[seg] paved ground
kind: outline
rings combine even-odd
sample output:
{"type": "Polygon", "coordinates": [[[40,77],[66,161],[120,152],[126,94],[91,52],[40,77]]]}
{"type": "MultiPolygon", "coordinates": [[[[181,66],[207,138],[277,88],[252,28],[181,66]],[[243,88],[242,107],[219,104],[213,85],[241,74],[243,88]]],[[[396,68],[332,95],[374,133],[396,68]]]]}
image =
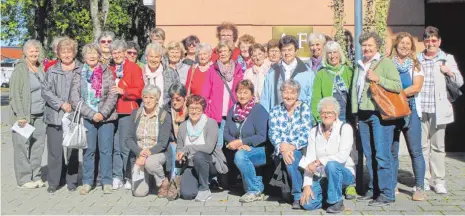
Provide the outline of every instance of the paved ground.
{"type": "MultiPolygon", "coordinates": [[[[104,195],[99,187],[86,196],[82,196],[75,192],[69,192],[64,188],[53,194],[46,193],[46,188],[34,189],[17,189],[13,169],[13,151],[9,129],[5,123],[7,116],[6,106],[2,106],[1,151],[1,214],[108,214],[115,215],[119,214],[168,215],[236,215],[242,214],[253,215],[283,215],[326,214],[322,210],[310,212],[292,210],[289,204],[277,202],[277,199],[271,198],[267,201],[244,204],[238,202],[239,196],[230,194],[226,191],[214,194],[212,199],[205,203],[180,200],[169,202],[165,199],[159,199],[154,195],[150,195],[144,198],[134,198],[129,191],[119,190],[110,195],[104,195]]],[[[465,154],[448,154],[447,161],[447,174],[449,194],[445,195],[437,195],[432,192],[428,192],[428,201],[414,202],[410,199],[411,194],[410,190],[413,185],[413,177],[410,159],[405,156],[401,157],[401,167],[399,175],[399,182],[400,194],[396,196],[396,204],[389,207],[369,207],[365,202],[345,201],[346,211],[340,214],[355,215],[442,215],[465,215],[465,162],[465,154]]]]}

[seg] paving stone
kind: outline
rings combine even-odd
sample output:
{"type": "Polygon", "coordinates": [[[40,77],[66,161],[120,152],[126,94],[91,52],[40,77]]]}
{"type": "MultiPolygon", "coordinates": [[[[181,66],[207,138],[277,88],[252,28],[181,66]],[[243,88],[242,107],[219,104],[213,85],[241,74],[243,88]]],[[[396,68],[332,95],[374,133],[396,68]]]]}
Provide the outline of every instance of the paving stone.
{"type": "Polygon", "coordinates": [[[442,214],[447,215],[465,215],[465,211],[441,211],[442,214]]]}
{"type": "Polygon", "coordinates": [[[431,201],[429,202],[433,205],[441,206],[452,205],[456,206],[457,205],[464,205],[465,203],[465,201],[463,200],[442,200],[438,201],[434,200],[435,201],[431,201]]]}
{"type": "Polygon", "coordinates": [[[427,212],[430,211],[438,211],[442,210],[447,211],[458,211],[463,210],[457,206],[420,206],[420,208],[427,212]]]}
{"type": "Polygon", "coordinates": [[[244,203],[243,206],[280,206],[280,203],[276,201],[256,201],[254,202],[248,203],[244,203]]]}
{"type": "Polygon", "coordinates": [[[227,200],[223,201],[214,201],[210,200],[204,204],[206,205],[204,206],[216,206],[233,207],[241,207],[243,204],[238,201],[231,201],[227,200]]]}
{"type": "MultiPolygon", "coordinates": [[[[201,215],[201,212],[182,212],[172,211],[174,212],[169,211],[167,212],[162,212],[161,215],[201,215]]],[[[204,215],[206,215],[205,213],[204,215]]]]}
{"type": "Polygon", "coordinates": [[[425,212],[417,211],[402,211],[402,214],[405,215],[444,215],[439,211],[429,211],[425,212]]]}
{"type": "Polygon", "coordinates": [[[240,211],[236,212],[217,212],[211,211],[213,212],[201,212],[201,215],[241,215],[241,212],[240,211]]]}
{"type": "Polygon", "coordinates": [[[150,206],[149,211],[152,211],[157,212],[161,210],[163,212],[161,213],[166,212],[186,212],[188,207],[180,207],[182,206],[176,207],[169,207],[165,206],[167,207],[151,207],[150,206]]]}
{"type": "Polygon", "coordinates": [[[197,202],[193,200],[175,200],[177,201],[169,202],[165,205],[169,207],[182,206],[193,207],[198,206],[196,207],[204,206],[205,204],[205,202],[197,202]]]}
{"type": "Polygon", "coordinates": [[[388,211],[390,212],[384,211],[362,211],[360,212],[364,215],[368,215],[372,216],[377,215],[402,215],[401,211],[388,211]]]}
{"type": "Polygon", "coordinates": [[[238,211],[243,212],[264,212],[265,210],[265,206],[251,206],[243,207],[245,206],[241,207],[240,208],[240,209],[236,207],[227,207],[226,211],[229,212],[234,212],[238,211]]]}
{"type": "Polygon", "coordinates": [[[241,215],[281,215],[281,212],[280,211],[272,212],[254,212],[245,211],[241,212],[241,215]]]}
{"type": "Polygon", "coordinates": [[[311,211],[300,211],[293,210],[289,211],[282,211],[281,214],[283,215],[287,215],[285,216],[290,215],[321,215],[321,212],[319,210],[311,211]]]}

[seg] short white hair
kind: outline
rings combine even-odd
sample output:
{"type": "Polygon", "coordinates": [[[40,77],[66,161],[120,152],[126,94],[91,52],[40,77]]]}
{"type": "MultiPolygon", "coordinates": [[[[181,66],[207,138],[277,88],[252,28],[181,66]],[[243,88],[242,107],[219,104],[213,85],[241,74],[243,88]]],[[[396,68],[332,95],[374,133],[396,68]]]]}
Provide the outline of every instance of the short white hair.
{"type": "Polygon", "coordinates": [[[322,62],[325,64],[329,64],[327,61],[327,54],[334,51],[338,52],[340,56],[340,64],[345,64],[346,60],[345,55],[339,43],[335,41],[330,41],[326,43],[323,50],[323,57],[322,62]]]}
{"type": "Polygon", "coordinates": [[[164,52],[164,49],[162,45],[158,43],[154,42],[156,43],[152,43],[148,44],[145,50],[145,51],[144,55],[147,56],[149,50],[152,50],[153,52],[162,56],[164,52]]]}
{"type": "Polygon", "coordinates": [[[196,45],[195,55],[198,56],[201,51],[208,51],[209,54],[212,54],[212,48],[209,44],[205,43],[200,43],[196,45]]]}
{"type": "Polygon", "coordinates": [[[281,94],[283,93],[286,88],[292,89],[295,90],[298,95],[299,95],[301,90],[301,86],[300,83],[293,79],[289,79],[285,81],[284,81],[280,87],[281,94]]]}
{"type": "Polygon", "coordinates": [[[145,86],[143,90],[142,91],[142,96],[148,95],[152,95],[155,96],[157,103],[158,101],[159,100],[161,95],[161,91],[159,87],[154,85],[150,85],[152,84],[145,86]]]}
{"type": "Polygon", "coordinates": [[[110,50],[113,51],[118,50],[122,50],[123,52],[127,50],[127,43],[125,41],[121,40],[118,39],[118,40],[113,41],[110,45],[110,50]]]}
{"type": "Polygon", "coordinates": [[[326,97],[320,100],[318,104],[317,109],[319,113],[321,112],[323,108],[330,106],[332,106],[337,115],[341,114],[340,113],[340,105],[338,101],[333,97],[329,96],[331,97],[326,97]]]}
{"type": "Polygon", "coordinates": [[[308,45],[310,46],[311,44],[316,42],[317,41],[321,41],[323,45],[324,44],[326,43],[326,39],[325,35],[321,34],[322,33],[318,33],[314,32],[316,33],[311,33],[308,37],[308,45]]]}
{"type": "Polygon", "coordinates": [[[26,53],[27,51],[30,47],[34,47],[38,49],[40,53],[41,51],[42,53],[42,45],[38,40],[32,39],[27,40],[26,42],[23,46],[23,53],[26,53]]]}

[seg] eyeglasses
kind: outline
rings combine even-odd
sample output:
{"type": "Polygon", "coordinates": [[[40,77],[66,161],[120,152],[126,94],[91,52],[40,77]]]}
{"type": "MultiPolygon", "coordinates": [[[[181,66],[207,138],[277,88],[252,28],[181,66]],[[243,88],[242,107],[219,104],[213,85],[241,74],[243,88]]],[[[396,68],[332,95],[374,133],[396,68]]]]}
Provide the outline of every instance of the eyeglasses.
{"type": "Polygon", "coordinates": [[[174,97],[170,99],[177,101],[175,102],[181,102],[185,99],[182,97],[174,97]]]}
{"type": "Polygon", "coordinates": [[[111,40],[101,40],[100,43],[105,44],[109,44],[113,41],[111,40]]]}
{"type": "Polygon", "coordinates": [[[234,35],[222,34],[221,33],[220,37],[232,37],[234,35]]]}
{"type": "Polygon", "coordinates": [[[188,42],[187,47],[192,47],[190,46],[195,47],[196,47],[197,43],[193,42],[194,43],[189,43],[188,42]]]}
{"type": "Polygon", "coordinates": [[[137,55],[137,52],[131,51],[127,51],[127,54],[130,55],[137,55]]]}
{"type": "Polygon", "coordinates": [[[427,39],[423,41],[426,43],[436,43],[439,41],[436,39],[427,39]]]}
{"type": "Polygon", "coordinates": [[[201,112],[204,110],[202,108],[198,107],[190,107],[189,106],[188,111],[192,113],[197,112],[201,112]]]}
{"type": "Polygon", "coordinates": [[[320,112],[320,116],[331,116],[335,114],[335,112],[333,111],[329,112],[320,112]]]}

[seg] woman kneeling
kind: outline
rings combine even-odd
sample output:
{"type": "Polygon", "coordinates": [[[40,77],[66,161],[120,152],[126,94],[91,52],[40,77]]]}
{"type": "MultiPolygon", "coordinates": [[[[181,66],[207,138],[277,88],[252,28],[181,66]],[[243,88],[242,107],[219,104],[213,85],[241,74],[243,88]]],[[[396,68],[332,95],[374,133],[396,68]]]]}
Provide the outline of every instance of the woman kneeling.
{"type": "Polygon", "coordinates": [[[299,166],[305,169],[304,182],[304,190],[300,202],[304,209],[309,210],[313,210],[321,208],[323,200],[323,189],[327,195],[326,202],[330,205],[327,209],[327,213],[337,213],[344,210],[342,191],[342,187],[352,186],[354,183],[354,163],[350,157],[350,153],[353,145],[353,129],[349,124],[345,124],[338,119],[340,108],[338,101],[332,97],[326,97],[321,100],[318,105],[318,110],[322,120],[322,124],[316,126],[310,132],[306,157],[301,160],[299,166]]]}

